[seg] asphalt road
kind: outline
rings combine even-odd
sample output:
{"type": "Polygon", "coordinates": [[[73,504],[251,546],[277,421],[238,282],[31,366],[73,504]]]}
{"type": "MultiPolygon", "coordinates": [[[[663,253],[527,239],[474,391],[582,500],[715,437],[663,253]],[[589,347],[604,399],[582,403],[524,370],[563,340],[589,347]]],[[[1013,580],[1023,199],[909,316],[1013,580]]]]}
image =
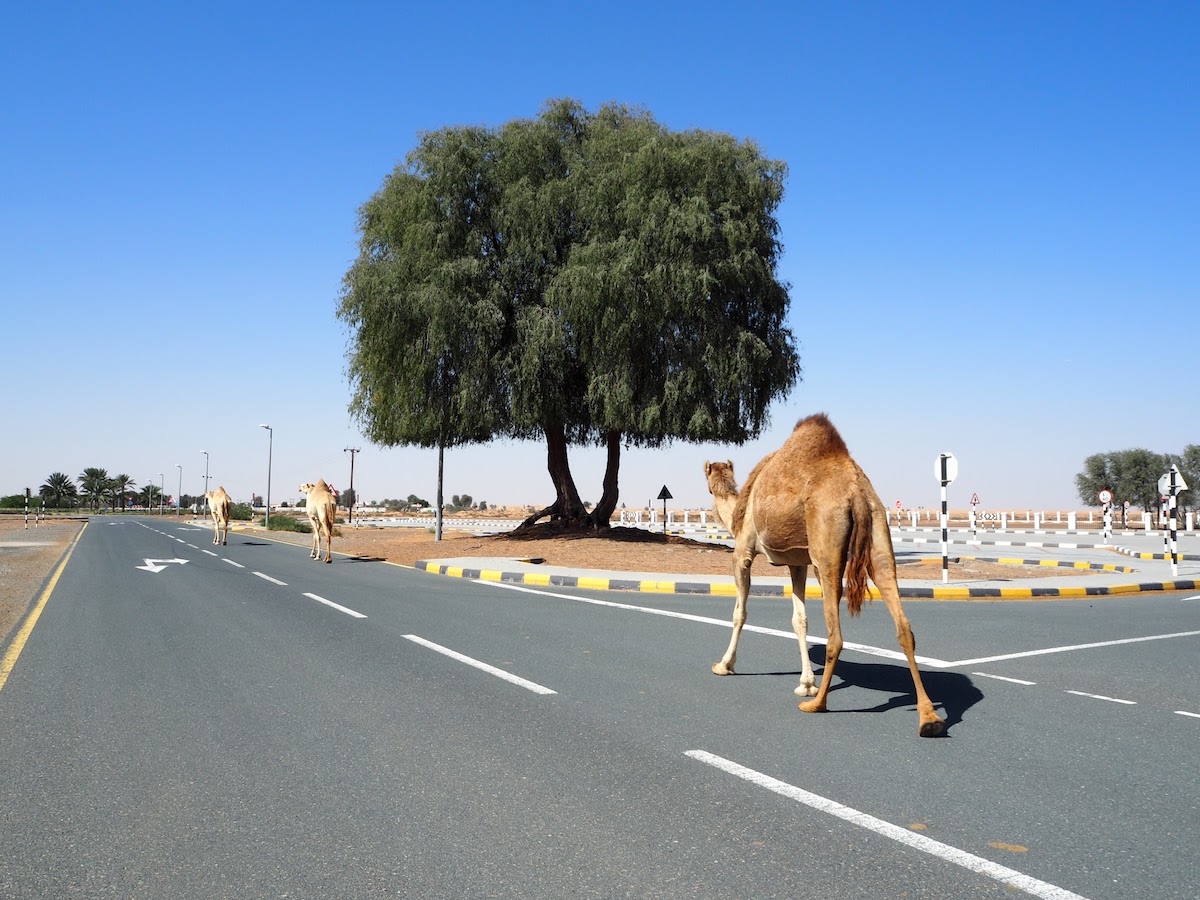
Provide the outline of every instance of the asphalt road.
{"type": "MultiPolygon", "coordinates": [[[[1195,898],[1200,817],[1200,598],[1181,594],[1048,602],[909,602],[927,689],[949,721],[948,738],[919,739],[906,666],[894,660],[895,632],[881,603],[842,623],[851,648],[842,654],[828,715],[805,715],[796,710],[797,653],[786,600],[753,601],[738,660],[739,677],[719,678],[708,672],[726,644],[730,600],[702,596],[609,594],[504,587],[436,576],[371,561],[312,562],[303,550],[237,534],[215,549],[209,532],[168,521],[96,518],[86,529],[0,693],[0,897],[114,896],[141,897],[984,897],[1195,898]]],[[[809,603],[815,633],[824,634],[816,604],[809,603]]]]}

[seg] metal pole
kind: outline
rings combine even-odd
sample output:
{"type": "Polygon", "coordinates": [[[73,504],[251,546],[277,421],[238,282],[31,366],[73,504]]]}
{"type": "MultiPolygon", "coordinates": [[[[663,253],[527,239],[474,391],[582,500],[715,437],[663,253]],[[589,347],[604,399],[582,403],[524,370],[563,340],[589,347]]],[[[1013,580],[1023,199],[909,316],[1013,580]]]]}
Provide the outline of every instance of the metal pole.
{"type": "Polygon", "coordinates": [[[947,500],[947,458],[942,454],[941,459],[941,476],[940,480],[941,486],[941,538],[942,560],[942,583],[948,583],[948,523],[947,500]]]}
{"type": "Polygon", "coordinates": [[[271,473],[273,450],[273,428],[267,424],[262,424],[260,427],[267,429],[269,434],[268,480],[266,498],[266,511],[264,524],[269,527],[270,500],[271,482],[271,473]]]}
{"type": "Polygon", "coordinates": [[[24,529],[28,531],[28,518],[29,508],[30,488],[25,488],[25,502],[24,525],[24,529]]]}
{"type": "Polygon", "coordinates": [[[165,489],[165,481],[163,473],[158,473],[160,477],[160,504],[159,513],[161,517],[163,514],[163,508],[165,489]]]}
{"type": "Polygon", "coordinates": [[[350,488],[349,519],[348,524],[353,526],[353,507],[356,496],[354,493],[354,471],[355,453],[361,452],[361,448],[345,448],[345,452],[351,453],[350,488]]]}
{"type": "Polygon", "coordinates": [[[176,466],[179,470],[179,480],[177,498],[177,516],[181,515],[182,495],[182,468],[181,464],[176,464],[176,466]]]}
{"type": "Polygon", "coordinates": [[[1172,569],[1172,577],[1178,577],[1177,508],[1177,500],[1176,496],[1177,488],[1176,475],[1177,471],[1176,466],[1172,464],[1169,474],[1169,517],[1170,545],[1172,569]]]}
{"type": "Polygon", "coordinates": [[[207,518],[208,514],[208,500],[207,495],[209,491],[209,453],[206,451],[201,451],[206,459],[204,482],[204,494],[205,492],[204,505],[205,508],[204,513],[207,518]]]}

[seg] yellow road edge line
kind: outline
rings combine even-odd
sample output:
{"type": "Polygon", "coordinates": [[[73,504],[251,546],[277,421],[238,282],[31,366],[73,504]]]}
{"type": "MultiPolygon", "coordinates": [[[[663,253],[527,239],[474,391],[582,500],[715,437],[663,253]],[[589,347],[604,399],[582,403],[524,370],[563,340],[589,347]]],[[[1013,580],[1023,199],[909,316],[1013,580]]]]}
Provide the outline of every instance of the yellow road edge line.
{"type": "Polygon", "coordinates": [[[73,552],[89,522],[85,521],[76,536],[68,547],[39,598],[17,632],[0,663],[0,690],[3,689],[26,643],[73,552]]]}

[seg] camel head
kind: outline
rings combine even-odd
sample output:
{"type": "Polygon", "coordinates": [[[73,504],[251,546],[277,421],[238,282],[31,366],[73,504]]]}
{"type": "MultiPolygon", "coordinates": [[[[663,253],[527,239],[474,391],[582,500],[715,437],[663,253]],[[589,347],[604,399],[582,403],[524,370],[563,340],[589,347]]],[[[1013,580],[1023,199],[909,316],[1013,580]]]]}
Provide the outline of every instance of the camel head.
{"type": "Polygon", "coordinates": [[[724,462],[705,462],[705,472],[709,491],[713,496],[718,498],[738,494],[738,489],[734,477],[732,460],[724,462]]]}
{"type": "Polygon", "coordinates": [[[315,485],[310,483],[306,483],[299,485],[299,490],[306,495],[310,493],[314,489],[315,485]]]}

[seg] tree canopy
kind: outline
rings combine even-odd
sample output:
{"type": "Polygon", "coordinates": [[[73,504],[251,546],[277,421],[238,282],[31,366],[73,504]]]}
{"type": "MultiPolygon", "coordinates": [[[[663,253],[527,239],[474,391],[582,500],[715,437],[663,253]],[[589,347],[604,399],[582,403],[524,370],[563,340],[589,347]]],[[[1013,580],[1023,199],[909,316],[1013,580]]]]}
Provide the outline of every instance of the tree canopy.
{"type": "Polygon", "coordinates": [[[645,111],[611,103],[590,113],[572,99],[547,102],[538,118],[514,120],[499,127],[450,127],[427,133],[359,211],[360,252],[344,278],[338,313],[351,331],[347,370],[354,390],[350,409],[374,443],[446,447],[503,437],[544,439],[556,501],[538,514],[605,526],[617,504],[620,446],[659,446],[673,440],[743,442],[762,433],[772,401],[786,394],[800,376],[799,357],[785,320],[790,298],[776,271],[781,249],[774,212],[783,198],[784,163],[766,158],[753,142],[706,130],[670,131],[645,111]],[[572,443],[605,446],[609,455],[601,502],[588,514],[569,471],[568,448],[572,443]]]}
{"type": "Polygon", "coordinates": [[[1160,495],[1157,484],[1161,476],[1169,470],[1172,464],[1177,465],[1189,489],[1177,495],[1177,505],[1184,509],[1196,509],[1198,504],[1196,491],[1200,489],[1200,444],[1186,446],[1182,454],[1161,454],[1142,448],[1138,448],[1094,454],[1085,459],[1083,472],[1076,475],[1076,485],[1081,502],[1090,506],[1098,505],[1097,495],[1100,490],[1107,489],[1113,492],[1115,505],[1121,506],[1127,501],[1133,506],[1149,512],[1158,508],[1160,495]]]}

